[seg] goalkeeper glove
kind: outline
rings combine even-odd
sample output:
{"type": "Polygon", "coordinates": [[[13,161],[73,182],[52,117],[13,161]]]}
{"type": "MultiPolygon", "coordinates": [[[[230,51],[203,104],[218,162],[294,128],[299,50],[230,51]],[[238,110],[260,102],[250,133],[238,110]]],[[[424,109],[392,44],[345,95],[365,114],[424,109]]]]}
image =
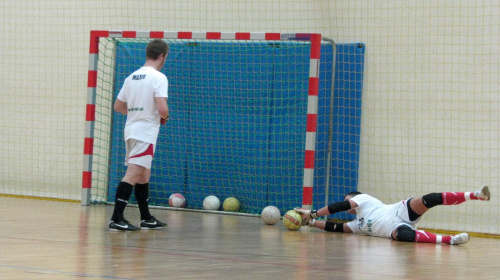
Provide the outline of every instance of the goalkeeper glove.
{"type": "Polygon", "coordinates": [[[302,225],[308,225],[310,221],[318,217],[317,212],[316,210],[309,210],[296,207],[298,208],[294,208],[295,211],[303,216],[302,225]]]}

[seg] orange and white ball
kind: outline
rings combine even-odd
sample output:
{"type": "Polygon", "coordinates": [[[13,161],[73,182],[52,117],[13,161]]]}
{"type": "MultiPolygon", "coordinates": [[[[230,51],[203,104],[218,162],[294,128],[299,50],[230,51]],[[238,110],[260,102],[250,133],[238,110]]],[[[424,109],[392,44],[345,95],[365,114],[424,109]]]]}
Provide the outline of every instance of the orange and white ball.
{"type": "Polygon", "coordinates": [[[185,206],[186,200],[184,196],[182,194],[178,193],[173,193],[169,198],[169,206],[171,207],[182,208],[185,206]]]}

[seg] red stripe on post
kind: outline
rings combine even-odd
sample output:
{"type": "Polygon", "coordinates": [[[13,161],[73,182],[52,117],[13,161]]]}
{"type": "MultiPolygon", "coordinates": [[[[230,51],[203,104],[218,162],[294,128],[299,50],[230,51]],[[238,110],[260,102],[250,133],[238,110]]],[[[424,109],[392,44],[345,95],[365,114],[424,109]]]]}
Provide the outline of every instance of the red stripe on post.
{"type": "Polygon", "coordinates": [[[164,38],[164,32],[162,31],[151,31],[150,34],[150,38],[157,38],[161,39],[164,38]]]}
{"type": "Polygon", "coordinates": [[[135,31],[123,31],[122,36],[124,38],[136,38],[137,34],[137,32],[135,31]]]}
{"type": "Polygon", "coordinates": [[[95,70],[89,70],[88,73],[88,84],[87,86],[91,88],[95,88],[97,84],[97,71],[95,70]]]}
{"type": "Polygon", "coordinates": [[[250,33],[239,32],[235,34],[235,39],[238,40],[249,40],[250,38],[250,33]]]}
{"type": "Polygon", "coordinates": [[[207,32],[206,37],[206,39],[221,39],[221,32],[207,32]]]}
{"type": "Polygon", "coordinates": [[[306,187],[303,187],[303,195],[302,204],[305,205],[312,205],[313,195],[313,188],[308,186],[304,186],[306,187]]]}
{"type": "Polygon", "coordinates": [[[90,34],[90,42],[89,53],[92,54],[97,54],[98,52],[99,38],[102,37],[109,37],[109,31],[97,30],[92,30],[90,34]]]}
{"type": "Polygon", "coordinates": [[[308,114],[307,116],[306,131],[309,132],[316,132],[317,130],[317,114],[308,114]]]}
{"type": "Polygon", "coordinates": [[[178,39],[192,39],[192,32],[178,32],[178,39]]]}
{"type": "Polygon", "coordinates": [[[314,96],[318,96],[319,86],[319,78],[315,77],[310,77],[309,80],[308,91],[308,95],[314,96]]]}
{"type": "Polygon", "coordinates": [[[83,189],[87,189],[91,188],[92,176],[92,172],[88,171],[83,171],[82,180],[82,187],[83,189]]]}
{"type": "Polygon", "coordinates": [[[281,40],[281,34],[279,33],[266,33],[265,36],[265,40],[281,40]]]}
{"type": "Polygon", "coordinates": [[[93,154],[93,150],[94,140],[95,139],[86,137],[84,143],[84,154],[87,155],[91,155],[93,154]]]}
{"type": "Polygon", "coordinates": [[[87,104],[86,109],[86,121],[95,121],[95,111],[96,107],[95,104],[87,104]]]}
{"type": "Polygon", "coordinates": [[[307,150],[305,151],[304,168],[308,168],[313,169],[314,167],[315,155],[315,151],[313,150],[307,150]]]}
{"type": "Polygon", "coordinates": [[[310,38],[311,43],[311,47],[310,58],[313,59],[320,59],[321,49],[321,34],[311,34],[311,40],[310,38]]]}

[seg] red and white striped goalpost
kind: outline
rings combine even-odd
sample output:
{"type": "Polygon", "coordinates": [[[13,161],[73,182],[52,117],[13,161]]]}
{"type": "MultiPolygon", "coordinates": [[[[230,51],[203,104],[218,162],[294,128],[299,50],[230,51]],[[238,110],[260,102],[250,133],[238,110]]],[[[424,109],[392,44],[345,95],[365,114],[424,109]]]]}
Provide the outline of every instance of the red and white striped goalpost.
{"type": "Polygon", "coordinates": [[[291,40],[310,41],[310,60],[308,92],[306,135],[304,166],[302,208],[312,209],[313,193],[315,153],[316,143],[318,100],[319,78],[319,70],[321,50],[321,34],[313,33],[264,33],[242,32],[198,32],[166,31],[114,31],[92,30],[90,34],[89,61],[87,92],[86,121],[84,147],[84,156],[82,180],[82,186],[81,205],[88,206],[91,201],[92,171],[92,166],[94,139],[95,111],[96,90],[97,84],[97,71],[99,44],[99,39],[107,37],[111,38],[180,39],[230,40],[266,40],[270,41],[291,40]]]}

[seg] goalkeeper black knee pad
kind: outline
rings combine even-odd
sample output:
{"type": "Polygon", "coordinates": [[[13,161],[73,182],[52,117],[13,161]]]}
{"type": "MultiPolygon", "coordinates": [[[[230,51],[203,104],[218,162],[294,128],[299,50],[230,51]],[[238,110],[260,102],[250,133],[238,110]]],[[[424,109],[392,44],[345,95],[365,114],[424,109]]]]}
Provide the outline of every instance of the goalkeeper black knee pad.
{"type": "Polygon", "coordinates": [[[443,203],[442,194],[440,193],[430,193],[423,196],[422,199],[423,204],[428,208],[431,208],[437,205],[442,205],[443,203]]]}
{"type": "Polygon", "coordinates": [[[402,225],[397,228],[395,234],[396,232],[396,238],[395,240],[406,242],[413,242],[415,241],[416,233],[413,229],[406,225],[402,225]]]}

